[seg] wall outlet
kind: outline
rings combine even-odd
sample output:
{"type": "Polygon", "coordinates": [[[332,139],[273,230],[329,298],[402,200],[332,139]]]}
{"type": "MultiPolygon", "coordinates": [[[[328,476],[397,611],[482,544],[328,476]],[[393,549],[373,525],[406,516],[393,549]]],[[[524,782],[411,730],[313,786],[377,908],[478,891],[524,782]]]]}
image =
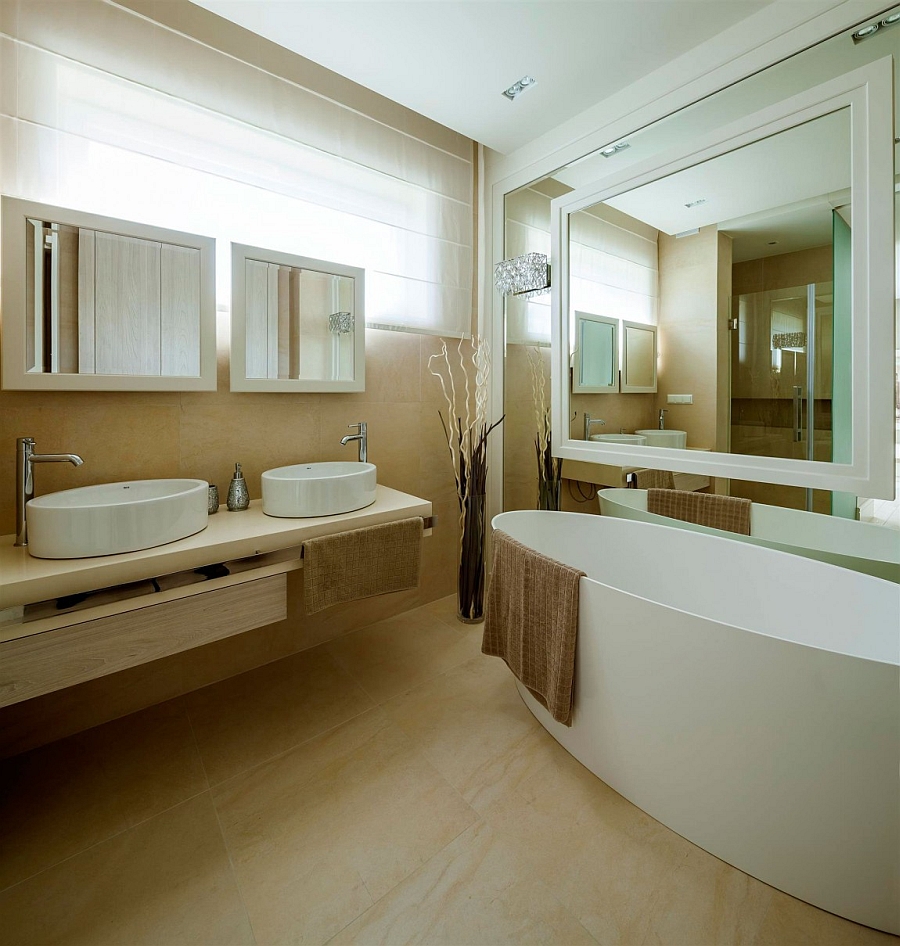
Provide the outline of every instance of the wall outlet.
{"type": "Polygon", "coordinates": [[[672,404],[693,404],[693,398],[692,394],[668,394],[667,399],[667,403],[672,404]]]}

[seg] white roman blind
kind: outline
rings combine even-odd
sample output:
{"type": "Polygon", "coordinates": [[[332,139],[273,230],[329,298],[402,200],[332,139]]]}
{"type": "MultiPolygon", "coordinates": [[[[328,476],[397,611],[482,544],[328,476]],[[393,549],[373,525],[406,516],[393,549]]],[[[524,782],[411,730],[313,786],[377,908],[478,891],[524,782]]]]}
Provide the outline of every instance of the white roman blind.
{"type": "MultiPolygon", "coordinates": [[[[658,231],[609,206],[603,206],[570,217],[570,309],[654,325],[658,319],[658,231]]],[[[506,207],[506,259],[533,251],[550,254],[550,197],[531,188],[527,188],[508,196],[506,207]]],[[[506,297],[507,342],[511,344],[550,345],[550,296],[546,295],[528,299],[506,297]]]]}
{"type": "Polygon", "coordinates": [[[366,269],[366,314],[368,325],[454,336],[470,333],[472,316],[474,144],[446,128],[429,134],[425,119],[387,123],[102,0],[59,3],[21,4],[16,33],[0,35],[2,75],[18,75],[18,89],[5,79],[0,105],[0,133],[7,144],[0,169],[0,186],[5,194],[169,228],[211,235],[219,240],[217,301],[221,310],[230,305],[230,241],[361,267],[366,269]]]}

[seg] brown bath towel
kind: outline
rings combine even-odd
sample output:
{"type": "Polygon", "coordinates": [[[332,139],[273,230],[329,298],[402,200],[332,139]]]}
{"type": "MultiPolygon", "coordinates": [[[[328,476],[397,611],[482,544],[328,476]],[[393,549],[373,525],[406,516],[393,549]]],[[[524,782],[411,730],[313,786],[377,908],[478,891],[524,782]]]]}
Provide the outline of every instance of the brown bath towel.
{"type": "Polygon", "coordinates": [[[416,517],[308,540],[303,543],[304,573],[304,590],[306,613],[311,614],[342,602],[418,587],[424,519],[416,517]]]}
{"type": "Polygon", "coordinates": [[[647,469],[635,470],[630,476],[631,480],[631,484],[634,488],[643,489],[675,489],[674,474],[670,471],[647,469]]]}
{"type": "Polygon", "coordinates": [[[493,532],[493,556],[491,582],[488,591],[482,652],[502,658],[517,677],[558,722],[571,726],[574,689],[574,671],[578,616],[579,582],[585,573],[550,559],[528,548],[500,530],[493,532]]]}
{"type": "Polygon", "coordinates": [[[743,535],[750,535],[751,500],[741,498],[679,490],[657,489],[648,489],[647,512],[743,535]]]}

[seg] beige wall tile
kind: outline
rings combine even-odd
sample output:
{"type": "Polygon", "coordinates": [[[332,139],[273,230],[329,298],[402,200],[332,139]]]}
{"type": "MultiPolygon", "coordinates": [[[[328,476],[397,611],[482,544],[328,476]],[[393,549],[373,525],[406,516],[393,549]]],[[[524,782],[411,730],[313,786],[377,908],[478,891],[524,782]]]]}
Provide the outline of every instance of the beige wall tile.
{"type": "Polygon", "coordinates": [[[261,942],[321,942],[333,935],[440,850],[476,819],[473,811],[412,746],[403,734],[377,713],[369,713],[215,789],[215,804],[256,935],[261,942]]]}
{"type": "Polygon", "coordinates": [[[38,946],[50,943],[128,944],[154,946],[166,943],[193,944],[249,944],[255,941],[231,870],[210,797],[205,793],[83,852],[0,894],[0,926],[7,941],[38,946]]]}

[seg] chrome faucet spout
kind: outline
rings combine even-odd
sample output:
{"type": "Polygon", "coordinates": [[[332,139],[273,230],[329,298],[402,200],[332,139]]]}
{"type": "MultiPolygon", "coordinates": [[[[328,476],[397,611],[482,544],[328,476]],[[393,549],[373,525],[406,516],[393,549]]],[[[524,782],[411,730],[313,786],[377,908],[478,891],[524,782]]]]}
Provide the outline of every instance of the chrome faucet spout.
{"type": "Polygon", "coordinates": [[[605,426],[605,420],[597,418],[592,418],[589,413],[585,412],[584,415],[584,434],[583,439],[587,442],[590,438],[590,432],[592,425],[605,426]]]}
{"type": "Polygon", "coordinates": [[[667,409],[660,409],[659,413],[658,422],[658,430],[665,430],[665,416],[667,413],[667,409]]]}
{"type": "Polygon", "coordinates": [[[360,434],[344,436],[341,440],[341,445],[345,445],[354,441],[358,442],[358,458],[360,462],[367,462],[367,422],[359,422],[361,423],[348,425],[352,429],[358,429],[360,434]]]}
{"type": "Polygon", "coordinates": [[[26,505],[34,496],[34,483],[33,464],[40,462],[68,462],[77,467],[83,465],[83,459],[77,454],[38,454],[34,453],[35,443],[34,438],[17,438],[16,479],[16,533],[15,546],[27,546],[26,505]]]}

